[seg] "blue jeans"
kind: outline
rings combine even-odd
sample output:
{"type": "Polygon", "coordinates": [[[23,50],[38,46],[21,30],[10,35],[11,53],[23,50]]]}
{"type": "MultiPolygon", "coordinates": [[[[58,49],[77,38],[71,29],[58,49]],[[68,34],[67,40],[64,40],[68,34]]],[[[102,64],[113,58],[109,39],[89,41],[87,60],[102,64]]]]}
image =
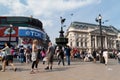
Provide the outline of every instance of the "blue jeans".
{"type": "Polygon", "coordinates": [[[66,56],[66,59],[69,66],[70,64],[70,56],[66,56]]]}
{"type": "Polygon", "coordinates": [[[20,62],[23,63],[24,61],[24,53],[20,53],[19,58],[20,62]]]}

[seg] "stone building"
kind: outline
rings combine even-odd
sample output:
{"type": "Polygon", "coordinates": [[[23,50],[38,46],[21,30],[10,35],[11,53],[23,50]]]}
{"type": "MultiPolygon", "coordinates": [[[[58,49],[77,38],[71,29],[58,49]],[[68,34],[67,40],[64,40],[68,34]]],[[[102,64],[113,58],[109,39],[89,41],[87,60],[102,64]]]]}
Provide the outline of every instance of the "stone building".
{"type": "MultiPolygon", "coordinates": [[[[100,29],[99,25],[89,23],[79,22],[72,22],[70,26],[68,28],[66,34],[67,39],[68,37],[68,45],[74,48],[78,48],[84,50],[89,50],[90,52],[95,49],[101,49],[101,42],[100,29]]],[[[120,31],[115,28],[116,27],[110,26],[103,26],[102,24],[102,35],[103,45],[103,49],[107,49],[111,50],[115,49],[119,49],[119,45],[120,39],[119,39],[120,37],[118,37],[119,32],[120,31]]]]}

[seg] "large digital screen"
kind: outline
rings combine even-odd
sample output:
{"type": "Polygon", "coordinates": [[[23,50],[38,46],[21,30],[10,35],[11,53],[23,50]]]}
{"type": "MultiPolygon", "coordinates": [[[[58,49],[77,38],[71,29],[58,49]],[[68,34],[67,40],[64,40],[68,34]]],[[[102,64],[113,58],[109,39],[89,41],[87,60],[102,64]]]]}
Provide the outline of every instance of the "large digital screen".
{"type": "Polygon", "coordinates": [[[42,31],[34,28],[23,27],[19,27],[19,36],[22,37],[28,37],[40,39],[45,40],[46,37],[45,32],[42,31]]]}
{"type": "Polygon", "coordinates": [[[18,27],[11,27],[13,28],[7,27],[0,27],[0,37],[9,37],[11,33],[12,38],[13,37],[18,37],[18,27]]]}

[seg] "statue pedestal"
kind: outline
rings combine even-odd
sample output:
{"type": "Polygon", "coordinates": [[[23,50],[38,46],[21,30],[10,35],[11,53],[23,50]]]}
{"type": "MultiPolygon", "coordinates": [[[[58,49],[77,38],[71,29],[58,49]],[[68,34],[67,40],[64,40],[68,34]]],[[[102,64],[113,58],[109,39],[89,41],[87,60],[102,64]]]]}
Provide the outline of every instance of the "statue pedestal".
{"type": "Polygon", "coordinates": [[[59,46],[66,46],[66,45],[68,42],[68,38],[61,37],[63,38],[59,37],[61,38],[56,38],[56,44],[59,46]]]}

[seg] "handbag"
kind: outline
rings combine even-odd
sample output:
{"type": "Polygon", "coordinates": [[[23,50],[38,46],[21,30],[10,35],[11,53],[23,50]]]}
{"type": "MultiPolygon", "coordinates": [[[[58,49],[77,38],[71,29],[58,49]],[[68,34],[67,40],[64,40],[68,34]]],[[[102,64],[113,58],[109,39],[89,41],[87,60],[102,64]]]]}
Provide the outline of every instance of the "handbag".
{"type": "Polygon", "coordinates": [[[47,61],[48,60],[46,56],[45,58],[44,56],[43,61],[47,61]]]}

